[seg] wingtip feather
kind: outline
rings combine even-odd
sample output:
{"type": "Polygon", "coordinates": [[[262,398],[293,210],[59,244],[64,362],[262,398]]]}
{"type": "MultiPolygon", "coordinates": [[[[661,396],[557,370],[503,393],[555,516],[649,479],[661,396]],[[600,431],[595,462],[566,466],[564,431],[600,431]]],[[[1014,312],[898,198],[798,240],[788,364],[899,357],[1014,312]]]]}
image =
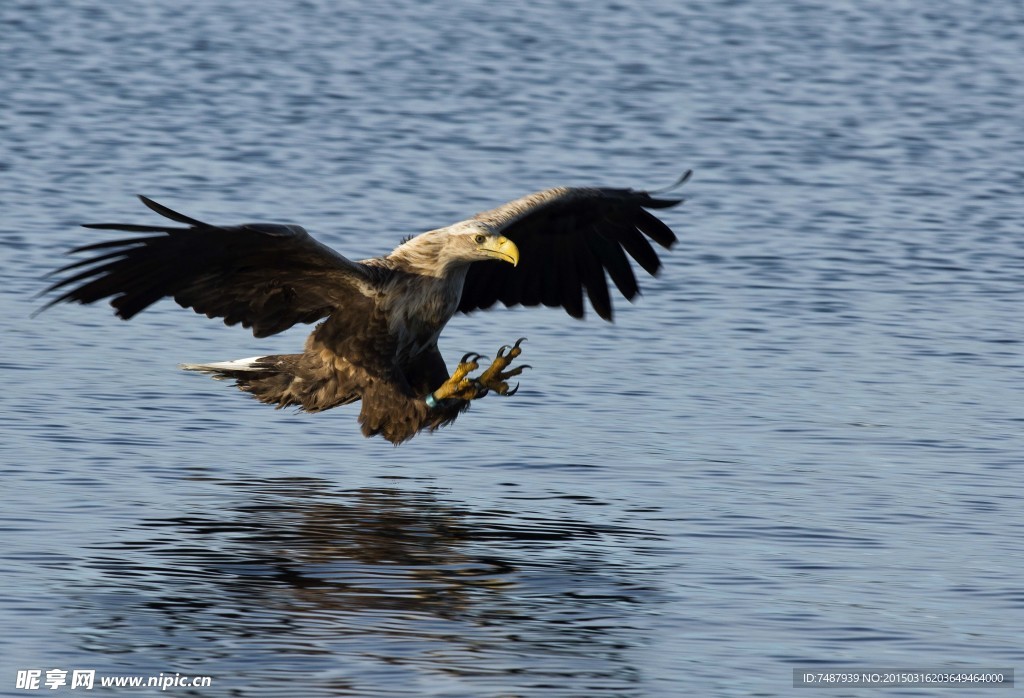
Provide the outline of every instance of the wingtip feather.
{"type": "Polygon", "coordinates": [[[139,193],[138,197],[143,204],[153,211],[166,218],[193,226],[200,227],[205,225],[201,222],[171,209],[139,193]]]}
{"type": "Polygon", "coordinates": [[[660,189],[648,192],[649,194],[658,195],[673,191],[683,186],[693,176],[693,169],[687,169],[676,181],[667,187],[660,189]]]}

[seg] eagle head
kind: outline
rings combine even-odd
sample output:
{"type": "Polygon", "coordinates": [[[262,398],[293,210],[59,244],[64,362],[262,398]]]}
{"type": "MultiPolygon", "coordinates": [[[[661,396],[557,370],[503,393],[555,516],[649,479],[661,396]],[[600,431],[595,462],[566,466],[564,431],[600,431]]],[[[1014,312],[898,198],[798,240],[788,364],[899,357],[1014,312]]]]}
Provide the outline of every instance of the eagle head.
{"type": "Polygon", "coordinates": [[[511,240],[491,230],[486,226],[476,221],[466,221],[443,229],[448,232],[444,253],[451,258],[466,262],[472,262],[490,259],[495,259],[517,265],[519,260],[519,250],[511,240]]]}
{"type": "Polygon", "coordinates": [[[514,242],[477,221],[471,220],[421,234],[403,243],[391,255],[392,259],[400,260],[404,266],[418,272],[439,275],[450,269],[465,266],[474,262],[495,259],[517,265],[520,257],[518,248],[514,242]]]}

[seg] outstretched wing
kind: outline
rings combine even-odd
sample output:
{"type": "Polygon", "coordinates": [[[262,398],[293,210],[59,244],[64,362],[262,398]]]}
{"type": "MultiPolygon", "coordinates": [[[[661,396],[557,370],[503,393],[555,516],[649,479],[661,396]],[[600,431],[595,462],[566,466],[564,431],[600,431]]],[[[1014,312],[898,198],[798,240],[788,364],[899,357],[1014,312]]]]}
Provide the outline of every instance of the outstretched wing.
{"type": "MultiPolygon", "coordinates": [[[[653,198],[650,193],[627,189],[562,187],[546,190],[512,201],[498,208],[479,214],[473,218],[512,240],[520,250],[520,261],[516,267],[497,261],[484,261],[473,263],[468,271],[459,308],[463,313],[489,307],[499,301],[507,306],[516,305],[562,307],[573,317],[580,318],[584,315],[583,290],[600,318],[612,320],[612,306],[606,275],[610,277],[624,297],[631,300],[640,292],[629,258],[633,258],[644,270],[654,276],[662,263],[647,238],[668,249],[678,240],[669,227],[645,209],[669,208],[680,203],[681,199],[653,198]]],[[[688,171],[672,188],[685,182],[691,176],[688,171]]]]}
{"type": "Polygon", "coordinates": [[[363,295],[371,280],[368,268],[351,261],[313,239],[302,227],[296,225],[252,224],[229,227],[212,226],[180,214],[145,197],[139,197],[146,206],[165,217],[190,227],[171,227],[119,224],[91,224],[84,227],[151,234],[146,236],[95,243],[72,249],[71,253],[98,252],[94,256],[62,267],[50,275],[73,273],[50,286],[44,293],[68,288],[45,307],[62,302],[92,303],[109,296],[118,316],[128,319],[163,297],[171,297],[182,306],[211,317],[222,317],[227,325],[241,323],[259,337],[278,333],[297,323],[311,323],[345,306],[352,294],[363,295]]]}

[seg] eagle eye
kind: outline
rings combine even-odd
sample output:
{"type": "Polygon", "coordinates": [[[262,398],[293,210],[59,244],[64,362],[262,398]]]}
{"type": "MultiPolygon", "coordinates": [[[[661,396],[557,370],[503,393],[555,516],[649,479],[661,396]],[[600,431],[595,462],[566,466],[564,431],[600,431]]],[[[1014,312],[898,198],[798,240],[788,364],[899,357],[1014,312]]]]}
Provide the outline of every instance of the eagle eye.
{"type": "Polygon", "coordinates": [[[486,236],[483,234],[478,234],[474,236],[474,240],[476,244],[482,244],[486,241],[486,236]]]}

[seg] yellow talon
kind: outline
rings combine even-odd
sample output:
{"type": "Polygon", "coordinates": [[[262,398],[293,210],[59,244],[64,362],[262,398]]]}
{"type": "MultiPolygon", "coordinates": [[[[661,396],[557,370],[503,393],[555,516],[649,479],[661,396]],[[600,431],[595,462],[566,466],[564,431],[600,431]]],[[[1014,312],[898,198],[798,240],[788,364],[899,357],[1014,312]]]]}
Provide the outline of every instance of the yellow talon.
{"type": "Polygon", "coordinates": [[[500,395],[509,396],[516,394],[519,388],[518,382],[514,388],[510,388],[507,382],[509,378],[519,375],[531,366],[525,365],[505,371],[511,362],[522,353],[521,344],[527,338],[520,338],[511,346],[505,345],[500,348],[490,366],[476,379],[470,378],[469,373],[477,369],[481,355],[471,352],[464,355],[452,375],[425,400],[432,409],[442,400],[451,399],[469,401],[483,397],[492,390],[500,395]]]}

